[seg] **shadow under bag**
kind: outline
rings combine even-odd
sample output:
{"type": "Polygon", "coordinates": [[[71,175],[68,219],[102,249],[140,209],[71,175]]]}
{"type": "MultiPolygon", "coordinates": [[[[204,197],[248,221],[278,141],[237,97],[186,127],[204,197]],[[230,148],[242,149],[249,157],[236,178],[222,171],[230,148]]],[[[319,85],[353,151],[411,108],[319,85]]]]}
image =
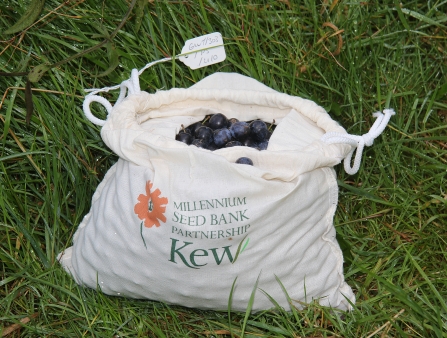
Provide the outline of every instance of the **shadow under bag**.
{"type": "Polygon", "coordinates": [[[231,309],[245,311],[253,290],[257,284],[252,310],[257,311],[275,307],[273,300],[289,311],[291,304],[299,308],[315,299],[322,305],[349,311],[356,298],[344,279],[342,253],[336,240],[333,219],[337,204],[338,188],[333,167],[345,159],[345,169],[352,174],[359,169],[363,145],[370,145],[384,129],[394,111],[390,109],[375,114],[376,120],[370,132],[362,136],[350,135],[319,106],[312,101],[280,93],[251,78],[234,73],[215,73],[187,89],[176,88],[152,94],[139,90],[138,73],[134,70],[130,79],[121,84],[121,94],[115,107],[94,92],[86,97],[83,110],[91,121],[102,126],[101,137],[119,159],[107,173],[94,194],[90,211],[84,218],[73,238],[73,245],[59,255],[60,262],[79,284],[99,290],[106,294],[147,299],[202,309],[227,310],[231,293],[231,309]],[[180,128],[201,120],[207,115],[216,113],[246,121],[257,119],[270,123],[274,120],[277,125],[270,139],[267,150],[260,151],[249,147],[232,147],[212,151],[187,145],[174,139],[180,128]],[[99,120],[91,114],[89,104],[94,101],[102,103],[109,113],[106,121],[99,120]],[[253,166],[234,163],[239,157],[249,157],[254,162],[253,166]],[[357,147],[357,151],[351,168],[351,158],[357,147]]]}

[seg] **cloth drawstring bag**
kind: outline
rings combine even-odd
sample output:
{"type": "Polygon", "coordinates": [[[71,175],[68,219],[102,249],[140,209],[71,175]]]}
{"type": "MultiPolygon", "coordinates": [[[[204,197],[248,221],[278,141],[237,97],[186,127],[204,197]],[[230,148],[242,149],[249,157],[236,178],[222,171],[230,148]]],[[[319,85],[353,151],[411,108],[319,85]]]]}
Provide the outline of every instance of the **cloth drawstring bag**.
{"type": "Polygon", "coordinates": [[[343,310],[350,310],[356,298],[344,279],[342,253],[337,242],[333,219],[337,204],[338,190],[334,167],[344,159],[346,172],[353,174],[359,169],[363,147],[369,146],[384,129],[394,111],[390,109],[375,114],[376,120],[370,131],[362,136],[350,135],[319,106],[312,101],[278,92],[249,77],[234,73],[214,73],[188,88],[177,88],[149,93],[140,90],[138,78],[141,71],[133,70],[130,79],[120,84],[121,93],[114,107],[97,93],[112,89],[95,90],[85,98],[84,111],[89,121],[102,126],[101,137],[119,159],[109,170],[93,195],[91,209],[82,221],[73,238],[73,245],[59,255],[60,262],[78,284],[99,290],[106,294],[153,300],[200,309],[227,310],[230,303],[232,310],[245,311],[255,289],[252,312],[275,307],[275,302],[287,310],[316,300],[322,305],[343,310]],[[216,113],[246,121],[260,119],[270,123],[274,120],[277,125],[270,139],[267,150],[260,151],[249,147],[232,147],[212,151],[187,145],[174,139],[180,128],[202,120],[207,115],[216,113]],[[99,102],[107,108],[108,116],[104,122],[91,114],[90,107],[91,102],[99,102]],[[244,156],[252,159],[254,165],[235,164],[236,159],[244,156]],[[355,158],[351,167],[351,159],[357,147],[355,158]]]}

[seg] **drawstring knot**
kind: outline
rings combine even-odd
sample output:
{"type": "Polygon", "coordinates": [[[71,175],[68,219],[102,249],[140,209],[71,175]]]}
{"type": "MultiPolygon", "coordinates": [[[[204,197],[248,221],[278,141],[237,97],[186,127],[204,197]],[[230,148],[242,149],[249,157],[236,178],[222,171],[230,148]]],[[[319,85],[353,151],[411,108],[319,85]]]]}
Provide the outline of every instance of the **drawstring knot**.
{"type": "Polygon", "coordinates": [[[376,138],[384,131],[390,119],[396,112],[392,109],[385,109],[382,114],[380,111],[373,114],[376,119],[369,132],[361,136],[334,132],[329,132],[322,136],[321,140],[328,144],[348,144],[354,147],[347,155],[344,160],[344,168],[347,173],[351,175],[357,173],[360,167],[363,149],[365,145],[367,146],[371,146],[376,138]],[[356,154],[354,158],[353,164],[351,167],[351,160],[355,150],[356,154]]]}

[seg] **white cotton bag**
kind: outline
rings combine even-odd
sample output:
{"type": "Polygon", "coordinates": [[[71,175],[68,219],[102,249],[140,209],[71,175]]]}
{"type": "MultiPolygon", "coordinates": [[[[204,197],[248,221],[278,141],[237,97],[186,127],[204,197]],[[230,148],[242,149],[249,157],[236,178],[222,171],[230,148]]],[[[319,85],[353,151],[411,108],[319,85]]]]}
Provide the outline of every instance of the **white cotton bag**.
{"type": "Polygon", "coordinates": [[[226,310],[232,294],[231,309],[245,311],[257,282],[253,312],[275,307],[270,298],[286,309],[316,300],[322,305],[347,310],[356,301],[352,289],[344,282],[342,253],[336,240],[333,219],[337,204],[338,188],[333,167],[346,158],[345,167],[351,173],[358,171],[363,144],[369,145],[383,130],[394,111],[388,110],[376,114],[377,120],[370,132],[362,136],[350,135],[319,106],[312,101],[280,93],[251,78],[233,73],[215,73],[187,89],[176,88],[151,94],[139,90],[138,74],[134,69],[131,79],[121,85],[122,94],[114,107],[95,92],[86,97],[84,109],[90,121],[103,125],[100,133],[104,141],[119,157],[117,163],[109,170],[93,196],[91,210],[84,218],[73,238],[73,245],[60,254],[59,259],[64,268],[71,273],[78,284],[99,290],[106,294],[147,299],[202,309],[226,310]],[[175,137],[182,125],[187,126],[215,112],[244,121],[259,119],[270,123],[274,120],[277,126],[270,139],[267,150],[261,151],[247,147],[233,147],[211,151],[175,141],[175,137]],[[104,104],[109,112],[107,120],[101,121],[92,116],[89,107],[92,100],[104,104]],[[253,166],[234,163],[241,156],[252,158],[253,166]],[[354,167],[350,167],[351,156],[358,146],[354,167]]]}

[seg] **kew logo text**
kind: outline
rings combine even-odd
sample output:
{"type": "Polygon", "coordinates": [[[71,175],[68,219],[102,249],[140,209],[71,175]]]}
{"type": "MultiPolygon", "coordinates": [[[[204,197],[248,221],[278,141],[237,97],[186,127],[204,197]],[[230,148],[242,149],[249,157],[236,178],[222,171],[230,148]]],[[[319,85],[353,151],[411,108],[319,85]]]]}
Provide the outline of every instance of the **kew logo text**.
{"type": "Polygon", "coordinates": [[[190,268],[197,269],[206,265],[210,262],[215,262],[219,266],[224,260],[228,259],[231,264],[234,260],[230,249],[231,246],[227,246],[220,248],[200,249],[195,249],[191,251],[192,247],[189,247],[194,243],[190,242],[183,241],[183,243],[179,243],[178,244],[179,240],[171,238],[171,246],[170,257],[169,261],[175,263],[182,263],[190,268]]]}

